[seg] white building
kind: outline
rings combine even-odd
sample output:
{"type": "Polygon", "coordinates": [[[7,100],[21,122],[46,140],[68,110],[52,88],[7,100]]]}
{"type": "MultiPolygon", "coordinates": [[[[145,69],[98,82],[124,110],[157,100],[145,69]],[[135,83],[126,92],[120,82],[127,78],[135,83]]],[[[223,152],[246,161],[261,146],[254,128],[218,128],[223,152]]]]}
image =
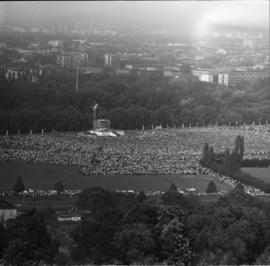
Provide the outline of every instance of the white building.
{"type": "Polygon", "coordinates": [[[8,79],[13,79],[17,80],[23,73],[23,70],[15,67],[9,67],[6,69],[5,78],[8,79]]]}
{"type": "Polygon", "coordinates": [[[6,222],[8,219],[12,219],[16,218],[17,214],[17,209],[13,206],[7,202],[5,201],[0,201],[0,221],[6,222]]]}
{"type": "Polygon", "coordinates": [[[105,67],[109,67],[118,68],[120,67],[120,55],[116,54],[105,54],[104,59],[104,63],[105,67]]]}
{"type": "Polygon", "coordinates": [[[81,215],[77,214],[68,214],[66,215],[62,215],[57,217],[57,220],[60,222],[77,222],[81,221],[81,215]]]}
{"type": "Polygon", "coordinates": [[[218,76],[218,84],[221,84],[227,86],[229,85],[229,74],[227,73],[219,73],[218,76]]]}
{"type": "Polygon", "coordinates": [[[47,42],[49,43],[47,44],[51,45],[51,46],[56,48],[57,47],[62,47],[63,45],[63,41],[57,40],[51,40],[47,42]]]}
{"type": "Polygon", "coordinates": [[[193,70],[192,73],[194,76],[199,77],[197,78],[201,81],[208,82],[212,83],[215,82],[215,78],[217,75],[217,71],[213,70],[209,70],[205,69],[207,70],[193,70]]]}

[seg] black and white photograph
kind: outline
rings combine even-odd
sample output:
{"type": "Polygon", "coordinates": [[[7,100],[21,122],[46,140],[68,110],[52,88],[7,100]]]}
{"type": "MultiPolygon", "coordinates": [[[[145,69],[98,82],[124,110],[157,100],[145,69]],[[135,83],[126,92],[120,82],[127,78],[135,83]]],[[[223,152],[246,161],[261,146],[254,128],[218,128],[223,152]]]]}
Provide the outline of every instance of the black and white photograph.
{"type": "Polygon", "coordinates": [[[66,265],[89,266],[136,265],[147,266],[270,265],[270,91],[269,0],[247,0],[176,1],[0,1],[0,266],[55,266],[66,265]]]}

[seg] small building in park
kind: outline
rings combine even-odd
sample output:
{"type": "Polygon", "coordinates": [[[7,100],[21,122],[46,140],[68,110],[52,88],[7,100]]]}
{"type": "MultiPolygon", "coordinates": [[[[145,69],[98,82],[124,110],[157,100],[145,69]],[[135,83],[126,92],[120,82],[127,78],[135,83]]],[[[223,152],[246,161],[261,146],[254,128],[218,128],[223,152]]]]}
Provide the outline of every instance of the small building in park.
{"type": "Polygon", "coordinates": [[[17,209],[13,205],[8,202],[4,200],[0,200],[0,221],[1,221],[5,223],[8,219],[12,219],[16,218],[17,214],[17,209]]]}

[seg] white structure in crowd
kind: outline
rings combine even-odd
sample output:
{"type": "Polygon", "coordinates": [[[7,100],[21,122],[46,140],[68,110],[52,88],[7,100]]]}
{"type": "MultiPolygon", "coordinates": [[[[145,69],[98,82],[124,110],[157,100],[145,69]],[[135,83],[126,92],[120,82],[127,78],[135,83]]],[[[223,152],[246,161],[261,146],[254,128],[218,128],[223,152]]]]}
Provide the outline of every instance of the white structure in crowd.
{"type": "Polygon", "coordinates": [[[100,137],[117,137],[125,135],[123,130],[114,130],[110,129],[110,120],[106,119],[96,119],[96,111],[99,105],[96,103],[88,109],[93,110],[93,130],[90,130],[85,133],[79,133],[78,137],[79,136],[89,136],[94,135],[100,137]]]}

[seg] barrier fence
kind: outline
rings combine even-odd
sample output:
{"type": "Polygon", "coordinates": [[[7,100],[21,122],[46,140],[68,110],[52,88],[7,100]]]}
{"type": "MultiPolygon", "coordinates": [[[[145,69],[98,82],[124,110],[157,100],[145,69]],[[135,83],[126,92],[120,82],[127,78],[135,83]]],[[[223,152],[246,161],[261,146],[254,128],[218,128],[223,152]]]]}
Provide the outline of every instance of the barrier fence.
{"type": "MultiPolygon", "coordinates": [[[[168,124],[167,127],[162,127],[162,125],[157,125],[159,126],[152,125],[151,129],[147,129],[143,124],[141,130],[144,131],[151,130],[172,129],[177,129],[198,128],[204,129],[211,128],[240,128],[247,129],[258,128],[268,126],[270,130],[270,125],[267,120],[264,124],[261,123],[257,124],[254,122],[251,124],[233,124],[229,123],[228,125],[224,124],[217,124],[219,123],[214,124],[210,124],[206,126],[197,124],[187,124],[181,123],[183,124],[179,127],[178,128],[175,124],[172,128],[168,124]]],[[[6,130],[0,130],[0,135],[9,136],[13,136],[18,135],[16,136],[25,135],[41,134],[42,135],[46,133],[53,133],[58,132],[53,129],[51,130],[46,130],[42,128],[42,129],[38,131],[34,131],[30,128],[28,132],[23,132],[19,129],[18,128],[17,132],[6,130]]],[[[71,132],[69,131],[62,131],[65,132],[71,132]]]]}

